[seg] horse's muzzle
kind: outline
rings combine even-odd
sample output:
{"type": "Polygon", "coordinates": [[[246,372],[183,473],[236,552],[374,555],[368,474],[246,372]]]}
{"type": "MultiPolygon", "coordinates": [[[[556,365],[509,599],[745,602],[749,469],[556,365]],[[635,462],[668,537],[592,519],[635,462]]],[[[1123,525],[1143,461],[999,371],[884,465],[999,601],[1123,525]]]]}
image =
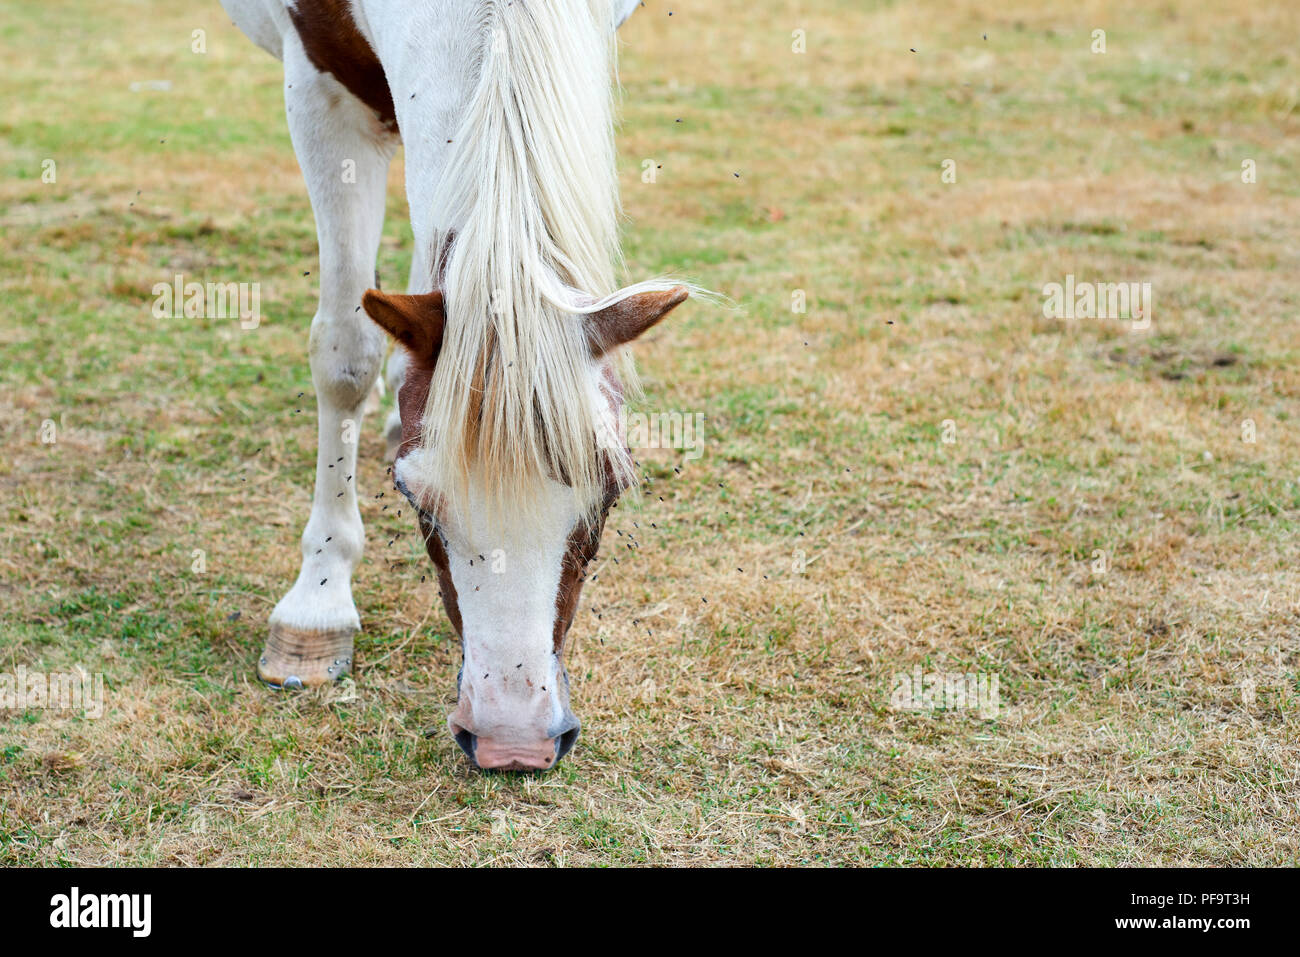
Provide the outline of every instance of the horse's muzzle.
{"type": "Polygon", "coordinates": [[[465,728],[452,724],[452,731],[455,741],[475,766],[482,770],[538,772],[551,769],[572,749],[580,733],[580,723],[576,717],[568,714],[559,733],[551,737],[532,742],[505,738],[481,737],[465,728]]]}

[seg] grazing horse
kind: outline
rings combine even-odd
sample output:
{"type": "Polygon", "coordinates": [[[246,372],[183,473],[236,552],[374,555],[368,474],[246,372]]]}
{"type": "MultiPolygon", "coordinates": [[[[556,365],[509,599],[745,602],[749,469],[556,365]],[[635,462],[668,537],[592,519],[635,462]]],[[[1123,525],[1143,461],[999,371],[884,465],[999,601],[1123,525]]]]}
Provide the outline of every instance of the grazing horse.
{"type": "Polygon", "coordinates": [[[619,289],[616,283],[618,202],[613,135],[614,32],[639,0],[221,0],[236,26],[284,63],[287,122],[315,214],[320,254],[320,304],[310,327],[310,362],[319,411],[315,498],[302,540],[302,572],[273,610],[258,673],[273,688],[297,688],[336,680],[351,667],[360,622],[349,583],[364,542],[355,481],[356,431],[386,353],[385,331],[396,341],[385,378],[399,400],[386,426],[396,488],[410,501],[433,563],[448,618],[461,637],[463,661],[449,730],[473,763],[484,769],[549,769],[571,748],[579,732],[561,656],[588,564],[597,551],[606,513],[635,474],[617,424],[629,368],[623,347],[688,297],[688,287],[657,280],[619,289]],[[406,188],[415,246],[407,295],[371,290],[382,226],[387,169],[399,143],[406,148],[406,188]]]}

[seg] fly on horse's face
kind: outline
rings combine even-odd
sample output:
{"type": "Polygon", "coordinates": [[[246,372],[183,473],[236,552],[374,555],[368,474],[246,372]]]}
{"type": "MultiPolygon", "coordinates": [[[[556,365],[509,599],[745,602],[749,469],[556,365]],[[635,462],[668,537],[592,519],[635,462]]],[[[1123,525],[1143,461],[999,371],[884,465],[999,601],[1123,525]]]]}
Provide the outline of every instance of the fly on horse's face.
{"type": "MultiPolygon", "coordinates": [[[[395,296],[372,290],[362,299],[366,313],[410,354],[398,397],[403,437],[393,469],[395,485],[415,506],[448,617],[462,639],[463,658],[457,706],[447,720],[454,739],[480,769],[545,770],[555,765],[575,743],[580,723],[569,708],[569,682],[562,660],[565,637],[574,618],[587,565],[596,554],[605,517],[621,490],[609,467],[602,501],[594,517],[580,508],[572,489],[552,476],[541,485],[527,517],[493,514],[482,473],[467,475],[467,506],[452,512],[426,480],[433,450],[423,446],[422,420],[442,342],[444,319],[442,292],[395,296]]],[[[642,333],[688,296],[685,286],[669,290],[639,293],[575,321],[584,323],[589,350],[590,388],[600,393],[611,431],[623,399],[609,354],[642,333]]]]}

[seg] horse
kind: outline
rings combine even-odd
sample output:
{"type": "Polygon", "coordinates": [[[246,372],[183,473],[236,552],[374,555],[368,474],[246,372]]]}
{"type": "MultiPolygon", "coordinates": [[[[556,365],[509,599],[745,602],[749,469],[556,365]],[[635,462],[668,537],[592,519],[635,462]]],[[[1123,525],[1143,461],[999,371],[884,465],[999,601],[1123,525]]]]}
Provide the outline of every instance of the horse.
{"type": "Polygon", "coordinates": [[[356,433],[393,339],[384,379],[398,399],[385,425],[394,486],[411,505],[462,652],[457,703],[446,724],[472,765],[485,770],[544,771],[570,752],[579,733],[562,654],[589,564],[596,555],[607,512],[635,480],[634,463],[616,424],[634,375],[626,346],[687,298],[695,287],[658,278],[619,288],[618,200],[613,125],[615,34],[639,0],[221,0],[236,27],[283,63],[286,117],[314,213],[319,243],[319,305],[310,326],[309,358],[319,417],[315,493],[302,539],[302,571],[272,611],[256,674],[273,689],[295,689],[337,681],[352,670],[360,621],[350,583],[365,540],[355,481],[356,433]],[[415,246],[406,294],[379,291],[375,265],[381,234],[388,166],[399,144],[405,147],[406,189],[415,246]]]}

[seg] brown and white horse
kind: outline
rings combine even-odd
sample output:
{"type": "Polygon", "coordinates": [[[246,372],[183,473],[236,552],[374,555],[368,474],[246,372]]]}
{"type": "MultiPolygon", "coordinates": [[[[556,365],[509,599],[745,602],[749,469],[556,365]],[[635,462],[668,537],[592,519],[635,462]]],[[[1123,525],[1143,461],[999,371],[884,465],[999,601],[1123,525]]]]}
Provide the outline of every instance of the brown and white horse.
{"type": "Polygon", "coordinates": [[[303,565],[297,581],[273,610],[258,675],[272,686],[296,688],[336,680],[351,667],[360,622],[349,583],[364,543],[355,482],[356,430],[386,352],[384,329],[398,342],[386,371],[399,402],[387,424],[396,487],[411,501],[436,570],[446,611],[463,642],[458,705],[447,721],[457,743],[480,768],[549,769],[570,749],[578,733],[561,656],[588,564],[597,550],[606,512],[634,476],[630,456],[615,428],[624,393],[615,367],[622,348],[687,297],[688,287],[658,281],[616,288],[618,203],[612,125],[614,31],[639,0],[221,0],[237,27],[284,62],[287,119],[316,217],[320,254],[320,301],[310,332],[310,358],[319,416],[316,492],[302,541],[303,565]],[[406,148],[406,185],[415,245],[408,295],[370,290],[381,233],[387,168],[399,143],[406,148]]]}

